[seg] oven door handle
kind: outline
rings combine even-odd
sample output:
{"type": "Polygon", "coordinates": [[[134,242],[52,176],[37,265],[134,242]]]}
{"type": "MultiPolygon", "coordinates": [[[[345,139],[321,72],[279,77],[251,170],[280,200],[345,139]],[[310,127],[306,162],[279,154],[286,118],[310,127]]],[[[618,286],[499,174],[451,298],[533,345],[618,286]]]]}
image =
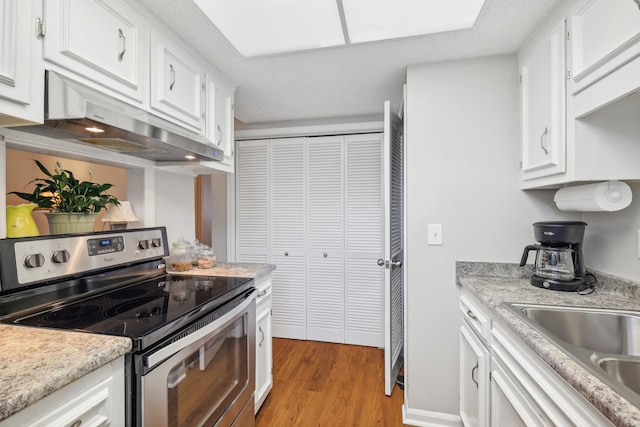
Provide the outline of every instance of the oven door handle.
{"type": "Polygon", "coordinates": [[[194,343],[212,333],[244,311],[251,303],[255,298],[255,290],[245,296],[246,300],[230,311],[214,321],[198,330],[171,344],[145,357],[144,362],[145,367],[151,368],[155,366],[182,349],[194,343]]]}

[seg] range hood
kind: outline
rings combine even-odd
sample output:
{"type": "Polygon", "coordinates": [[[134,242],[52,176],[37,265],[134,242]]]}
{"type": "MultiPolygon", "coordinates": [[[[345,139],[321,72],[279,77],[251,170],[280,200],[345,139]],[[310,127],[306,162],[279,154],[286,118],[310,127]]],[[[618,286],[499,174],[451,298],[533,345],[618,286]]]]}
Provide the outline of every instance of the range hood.
{"type": "Polygon", "coordinates": [[[158,162],[176,163],[174,162],[223,160],[224,153],[219,147],[203,136],[189,131],[150,113],[103,94],[86,86],[51,71],[45,71],[45,120],[43,125],[14,127],[14,129],[51,138],[67,140],[158,162]]]}

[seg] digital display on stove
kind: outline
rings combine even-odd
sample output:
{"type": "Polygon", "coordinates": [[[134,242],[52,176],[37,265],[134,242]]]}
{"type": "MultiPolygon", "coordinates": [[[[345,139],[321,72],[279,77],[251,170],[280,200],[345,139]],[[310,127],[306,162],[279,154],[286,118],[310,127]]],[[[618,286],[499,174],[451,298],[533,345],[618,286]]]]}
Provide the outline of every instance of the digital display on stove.
{"type": "Polygon", "coordinates": [[[91,239],[87,240],[87,245],[89,256],[93,256],[106,254],[111,253],[124,251],[124,238],[121,236],[115,236],[117,237],[105,238],[101,238],[91,239]]]}
{"type": "Polygon", "coordinates": [[[99,241],[99,247],[111,246],[113,243],[112,239],[103,239],[99,241]]]}

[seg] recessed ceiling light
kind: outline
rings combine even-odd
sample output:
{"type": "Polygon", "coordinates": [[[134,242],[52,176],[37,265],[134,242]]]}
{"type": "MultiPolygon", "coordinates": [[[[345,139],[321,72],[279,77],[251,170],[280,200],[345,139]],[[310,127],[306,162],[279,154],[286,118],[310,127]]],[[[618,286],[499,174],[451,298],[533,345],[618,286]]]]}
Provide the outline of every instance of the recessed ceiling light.
{"type": "Polygon", "coordinates": [[[195,3],[225,36],[242,56],[254,56],[304,50],[341,45],[345,43],[338,7],[336,1],[320,0],[200,0],[194,0],[195,3]]]}
{"type": "Polygon", "coordinates": [[[185,158],[189,160],[193,160],[196,159],[196,156],[192,155],[185,155],[185,158]]]}
{"type": "Polygon", "coordinates": [[[347,28],[350,42],[355,43],[391,39],[471,28],[474,24],[485,0],[342,0],[347,28]]]}

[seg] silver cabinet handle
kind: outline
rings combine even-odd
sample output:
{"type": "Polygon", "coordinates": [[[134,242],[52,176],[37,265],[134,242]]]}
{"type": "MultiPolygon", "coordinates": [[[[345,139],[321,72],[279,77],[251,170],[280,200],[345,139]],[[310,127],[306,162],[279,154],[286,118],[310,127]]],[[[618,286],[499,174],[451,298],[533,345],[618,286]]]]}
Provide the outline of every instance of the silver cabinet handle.
{"type": "Polygon", "coordinates": [[[221,125],[217,125],[216,130],[216,143],[219,147],[222,140],[223,136],[221,127],[219,126],[221,125]]]}
{"type": "Polygon", "coordinates": [[[391,267],[393,268],[397,268],[402,266],[402,261],[392,261],[391,263],[391,267]]]}
{"type": "Polygon", "coordinates": [[[323,255],[324,258],[328,257],[328,256],[327,252],[324,252],[323,255]]]}
{"type": "Polygon", "coordinates": [[[260,348],[264,342],[265,338],[265,335],[263,331],[261,325],[259,328],[259,331],[261,335],[261,339],[259,344],[258,345],[260,348]]]}
{"type": "Polygon", "coordinates": [[[263,290],[258,293],[257,298],[260,298],[266,295],[267,291],[265,290],[263,290]]]}
{"type": "Polygon", "coordinates": [[[472,319],[477,321],[478,319],[476,315],[470,310],[468,310],[466,314],[467,314],[468,317],[472,319]]]}
{"type": "Polygon", "coordinates": [[[125,54],[126,52],[126,37],[123,32],[119,27],[118,31],[118,35],[119,37],[122,41],[122,50],[119,52],[117,57],[119,62],[122,62],[125,54]]]}
{"type": "Polygon", "coordinates": [[[176,76],[174,68],[171,63],[170,65],[171,81],[171,82],[169,86],[169,89],[171,92],[176,82],[176,76]]]}
{"type": "Polygon", "coordinates": [[[640,0],[632,0],[635,2],[639,9],[640,9],[640,0]]]}
{"type": "Polygon", "coordinates": [[[377,265],[380,266],[384,266],[385,264],[385,263],[384,259],[378,259],[377,261],[377,265]]]}
{"type": "Polygon", "coordinates": [[[545,145],[544,143],[547,138],[548,133],[548,129],[546,126],[543,132],[540,137],[540,145],[542,149],[545,153],[545,155],[548,155],[549,154],[549,150],[545,145]]]}
{"type": "Polygon", "coordinates": [[[479,366],[479,362],[477,362],[473,369],[472,367],[471,374],[471,378],[474,383],[475,383],[477,389],[478,387],[479,389],[479,384],[475,377],[476,373],[478,370],[479,366]]]}

